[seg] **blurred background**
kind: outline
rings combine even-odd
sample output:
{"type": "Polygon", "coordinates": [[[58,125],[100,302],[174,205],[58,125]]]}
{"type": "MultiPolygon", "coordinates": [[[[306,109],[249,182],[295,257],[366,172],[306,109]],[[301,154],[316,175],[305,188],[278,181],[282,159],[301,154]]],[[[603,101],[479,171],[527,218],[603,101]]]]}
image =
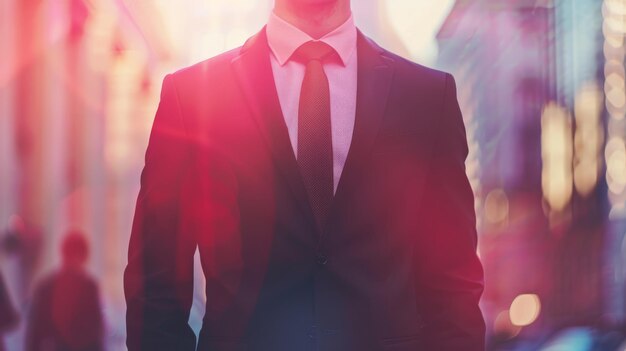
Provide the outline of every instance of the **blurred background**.
{"type": "MultiPolygon", "coordinates": [[[[482,306],[487,323],[489,350],[626,350],[626,240],[626,71],[625,66],[626,0],[354,0],[353,9],[357,25],[382,46],[412,60],[453,73],[457,79],[459,101],[464,114],[470,150],[466,168],[475,193],[481,257],[485,267],[486,285],[482,306]]],[[[82,232],[90,248],[85,270],[98,285],[106,350],[124,350],[125,311],[122,276],[143,158],[164,74],[238,46],[262,27],[272,7],[272,0],[0,0],[0,271],[4,277],[6,293],[20,319],[4,325],[0,315],[0,335],[9,351],[23,350],[40,283],[65,264],[66,233],[71,230],[82,232]]],[[[199,330],[204,301],[200,272],[190,324],[199,330]]]]}

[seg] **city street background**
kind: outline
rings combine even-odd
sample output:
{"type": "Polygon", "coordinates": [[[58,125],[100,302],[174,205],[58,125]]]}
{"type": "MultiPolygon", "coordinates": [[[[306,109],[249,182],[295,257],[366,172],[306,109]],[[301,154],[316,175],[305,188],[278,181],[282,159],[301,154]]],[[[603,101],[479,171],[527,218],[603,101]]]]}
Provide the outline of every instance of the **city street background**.
{"type": "MultiPolygon", "coordinates": [[[[487,324],[489,350],[544,350],[549,351],[626,350],[626,66],[626,0],[352,0],[356,25],[382,46],[416,62],[452,73],[457,81],[459,102],[464,116],[470,152],[465,166],[476,197],[480,256],[485,268],[486,288],[481,305],[487,324]]],[[[238,46],[263,26],[273,5],[271,0],[0,0],[0,251],[0,269],[22,321],[4,337],[8,351],[22,350],[35,285],[61,265],[61,240],[71,228],[85,232],[91,249],[87,270],[98,280],[108,351],[125,350],[125,308],[122,279],[143,158],[164,75],[238,46]]],[[[195,300],[189,324],[197,331],[200,327],[204,302],[202,275],[198,265],[195,300]]]]}

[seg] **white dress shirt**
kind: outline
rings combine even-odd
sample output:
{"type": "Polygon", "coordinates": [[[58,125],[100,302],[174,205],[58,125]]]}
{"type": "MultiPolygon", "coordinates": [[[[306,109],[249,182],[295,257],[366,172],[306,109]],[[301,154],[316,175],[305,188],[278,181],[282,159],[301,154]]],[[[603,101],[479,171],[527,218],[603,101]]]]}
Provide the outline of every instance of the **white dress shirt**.
{"type": "MultiPolygon", "coordinates": [[[[357,74],[357,32],[352,15],[346,22],[331,32],[319,39],[334,48],[341,59],[323,64],[329,82],[333,160],[333,171],[334,191],[336,191],[349,150],[354,128],[356,108],[357,74]]],[[[281,18],[272,12],[266,27],[268,42],[271,52],[271,65],[280,104],[294,152],[297,157],[298,133],[298,112],[301,87],[305,72],[305,65],[290,59],[292,55],[302,44],[315,39],[281,18]]]]}

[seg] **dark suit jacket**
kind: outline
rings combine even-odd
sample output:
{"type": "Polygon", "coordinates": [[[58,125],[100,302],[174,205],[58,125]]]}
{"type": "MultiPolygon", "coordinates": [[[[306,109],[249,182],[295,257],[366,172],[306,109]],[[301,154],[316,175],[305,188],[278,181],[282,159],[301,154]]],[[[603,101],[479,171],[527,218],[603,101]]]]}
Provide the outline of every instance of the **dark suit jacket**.
{"type": "Polygon", "coordinates": [[[125,280],[129,350],[194,350],[197,341],[187,322],[192,301],[193,255],[198,246],[206,279],[207,306],[197,349],[204,351],[251,351],[482,350],[484,346],[484,323],[478,304],[483,288],[483,272],[477,256],[473,195],[463,168],[468,145],[451,75],[423,67],[384,50],[358,33],[358,84],[356,121],[352,143],[326,228],[317,228],[289,139],[274,84],[264,29],[243,46],[165,77],[146,157],[131,238],[125,280]]]}

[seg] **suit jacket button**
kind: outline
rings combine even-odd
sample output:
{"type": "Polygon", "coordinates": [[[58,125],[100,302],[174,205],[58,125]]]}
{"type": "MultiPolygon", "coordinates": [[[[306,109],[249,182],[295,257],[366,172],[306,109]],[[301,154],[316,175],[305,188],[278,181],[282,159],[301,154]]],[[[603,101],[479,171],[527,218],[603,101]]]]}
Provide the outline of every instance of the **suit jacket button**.
{"type": "Polygon", "coordinates": [[[327,256],[321,254],[317,256],[317,261],[319,265],[323,265],[327,264],[328,260],[327,256]]]}

